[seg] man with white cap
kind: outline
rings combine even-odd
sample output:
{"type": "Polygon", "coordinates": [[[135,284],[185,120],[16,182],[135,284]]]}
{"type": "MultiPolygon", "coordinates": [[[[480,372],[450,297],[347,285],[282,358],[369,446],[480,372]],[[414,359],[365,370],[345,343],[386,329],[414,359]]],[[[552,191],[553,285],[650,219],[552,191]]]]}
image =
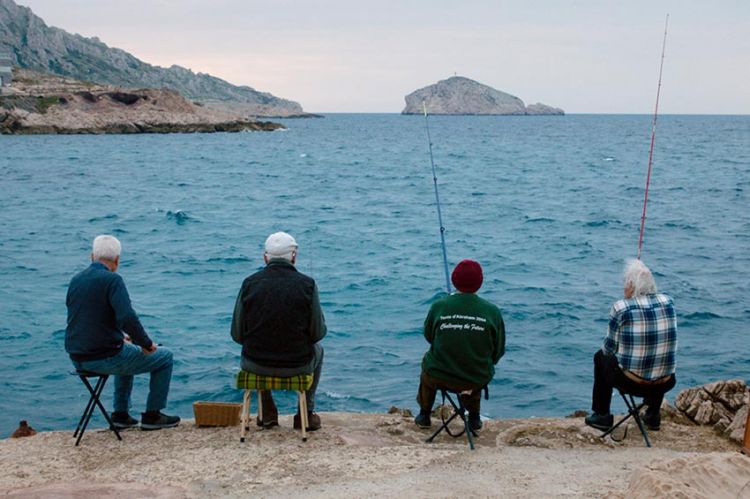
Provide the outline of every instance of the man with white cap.
{"type": "Polygon", "coordinates": [[[494,366],[505,353],[505,330],[500,308],[476,295],[483,282],[482,268],[478,262],[466,259],[458,263],[450,276],[457,292],[433,302],[424,324],[424,335],[430,346],[423,359],[417,401],[421,409],[414,422],[421,428],[428,428],[432,425],[430,416],[438,388],[459,392],[470,391],[470,395],[461,395],[463,404],[468,411],[470,428],[477,432],[482,426],[480,414],[481,389],[492,380],[495,371],[494,366]]]}
{"type": "MultiPolygon", "coordinates": [[[[321,427],[320,417],[314,413],[315,394],[322,370],[323,349],[319,342],[325,335],[327,331],[315,281],[295,268],[298,246],[294,238],[285,232],[277,232],[266,238],[264,255],[265,268],[251,275],[244,280],[236,301],[231,328],[231,335],[234,341],[242,345],[241,368],[246,371],[261,375],[287,377],[299,374],[314,374],[313,384],[307,392],[308,424],[307,431],[314,431],[321,427]]],[[[263,405],[263,420],[257,420],[259,426],[270,427],[278,425],[278,412],[270,391],[264,389],[261,393],[263,405]]],[[[299,409],[294,418],[294,429],[302,427],[299,409]]]]}

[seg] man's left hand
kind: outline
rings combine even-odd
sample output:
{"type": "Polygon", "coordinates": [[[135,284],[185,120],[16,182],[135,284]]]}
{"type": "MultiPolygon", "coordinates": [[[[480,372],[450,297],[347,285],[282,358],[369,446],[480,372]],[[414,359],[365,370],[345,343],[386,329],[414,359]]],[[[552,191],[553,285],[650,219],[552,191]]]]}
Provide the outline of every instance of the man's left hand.
{"type": "Polygon", "coordinates": [[[157,349],[157,344],[152,342],[151,346],[149,348],[141,347],[144,354],[147,355],[148,355],[155,352],[157,349]]]}

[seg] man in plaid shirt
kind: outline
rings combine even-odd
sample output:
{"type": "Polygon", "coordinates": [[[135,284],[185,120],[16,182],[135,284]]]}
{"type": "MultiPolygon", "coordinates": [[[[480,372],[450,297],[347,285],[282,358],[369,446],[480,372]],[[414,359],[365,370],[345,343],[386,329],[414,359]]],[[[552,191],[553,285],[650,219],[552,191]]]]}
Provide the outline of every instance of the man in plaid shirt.
{"type": "Polygon", "coordinates": [[[605,431],[613,425],[613,418],[610,409],[613,388],[618,388],[626,392],[644,392],[649,394],[645,399],[647,409],[643,419],[649,429],[658,431],[660,424],[660,407],[664,396],[675,384],[675,354],[677,345],[676,318],[672,299],[667,295],[658,293],[652,273],[640,260],[633,260],[627,264],[624,275],[624,299],[614,303],[610,311],[608,332],[601,350],[594,355],[594,382],[592,400],[593,413],[585,419],[585,424],[605,431]]]}

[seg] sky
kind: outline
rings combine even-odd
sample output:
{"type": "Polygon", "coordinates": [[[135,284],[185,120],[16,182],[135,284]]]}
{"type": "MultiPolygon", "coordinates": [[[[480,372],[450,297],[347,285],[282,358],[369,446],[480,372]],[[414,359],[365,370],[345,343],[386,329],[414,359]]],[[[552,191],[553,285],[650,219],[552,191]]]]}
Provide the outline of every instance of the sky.
{"type": "Polygon", "coordinates": [[[519,97],[527,104],[540,102],[564,109],[568,113],[653,113],[666,14],[670,14],[659,111],[665,114],[750,114],[750,0],[485,0],[296,0],[15,0],[43,18],[47,24],[102,41],[129,52],[147,63],[164,66],[175,64],[302,103],[307,112],[401,112],[407,93],[457,74],[519,97]]]}

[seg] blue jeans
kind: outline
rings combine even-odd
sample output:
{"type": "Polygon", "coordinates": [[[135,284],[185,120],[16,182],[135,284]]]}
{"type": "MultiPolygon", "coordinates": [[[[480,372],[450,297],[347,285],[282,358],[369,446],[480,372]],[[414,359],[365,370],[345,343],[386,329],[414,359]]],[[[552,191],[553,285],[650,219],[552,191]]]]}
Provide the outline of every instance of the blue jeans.
{"type": "Polygon", "coordinates": [[[114,375],[114,412],[129,412],[134,374],[150,373],[150,388],[145,411],[160,411],[166,407],[173,365],[173,355],[171,351],[159,346],[156,351],[150,354],[146,354],[136,345],[125,343],[119,353],[109,358],[87,361],[73,361],[73,365],[77,368],[98,373],[114,375]]]}

